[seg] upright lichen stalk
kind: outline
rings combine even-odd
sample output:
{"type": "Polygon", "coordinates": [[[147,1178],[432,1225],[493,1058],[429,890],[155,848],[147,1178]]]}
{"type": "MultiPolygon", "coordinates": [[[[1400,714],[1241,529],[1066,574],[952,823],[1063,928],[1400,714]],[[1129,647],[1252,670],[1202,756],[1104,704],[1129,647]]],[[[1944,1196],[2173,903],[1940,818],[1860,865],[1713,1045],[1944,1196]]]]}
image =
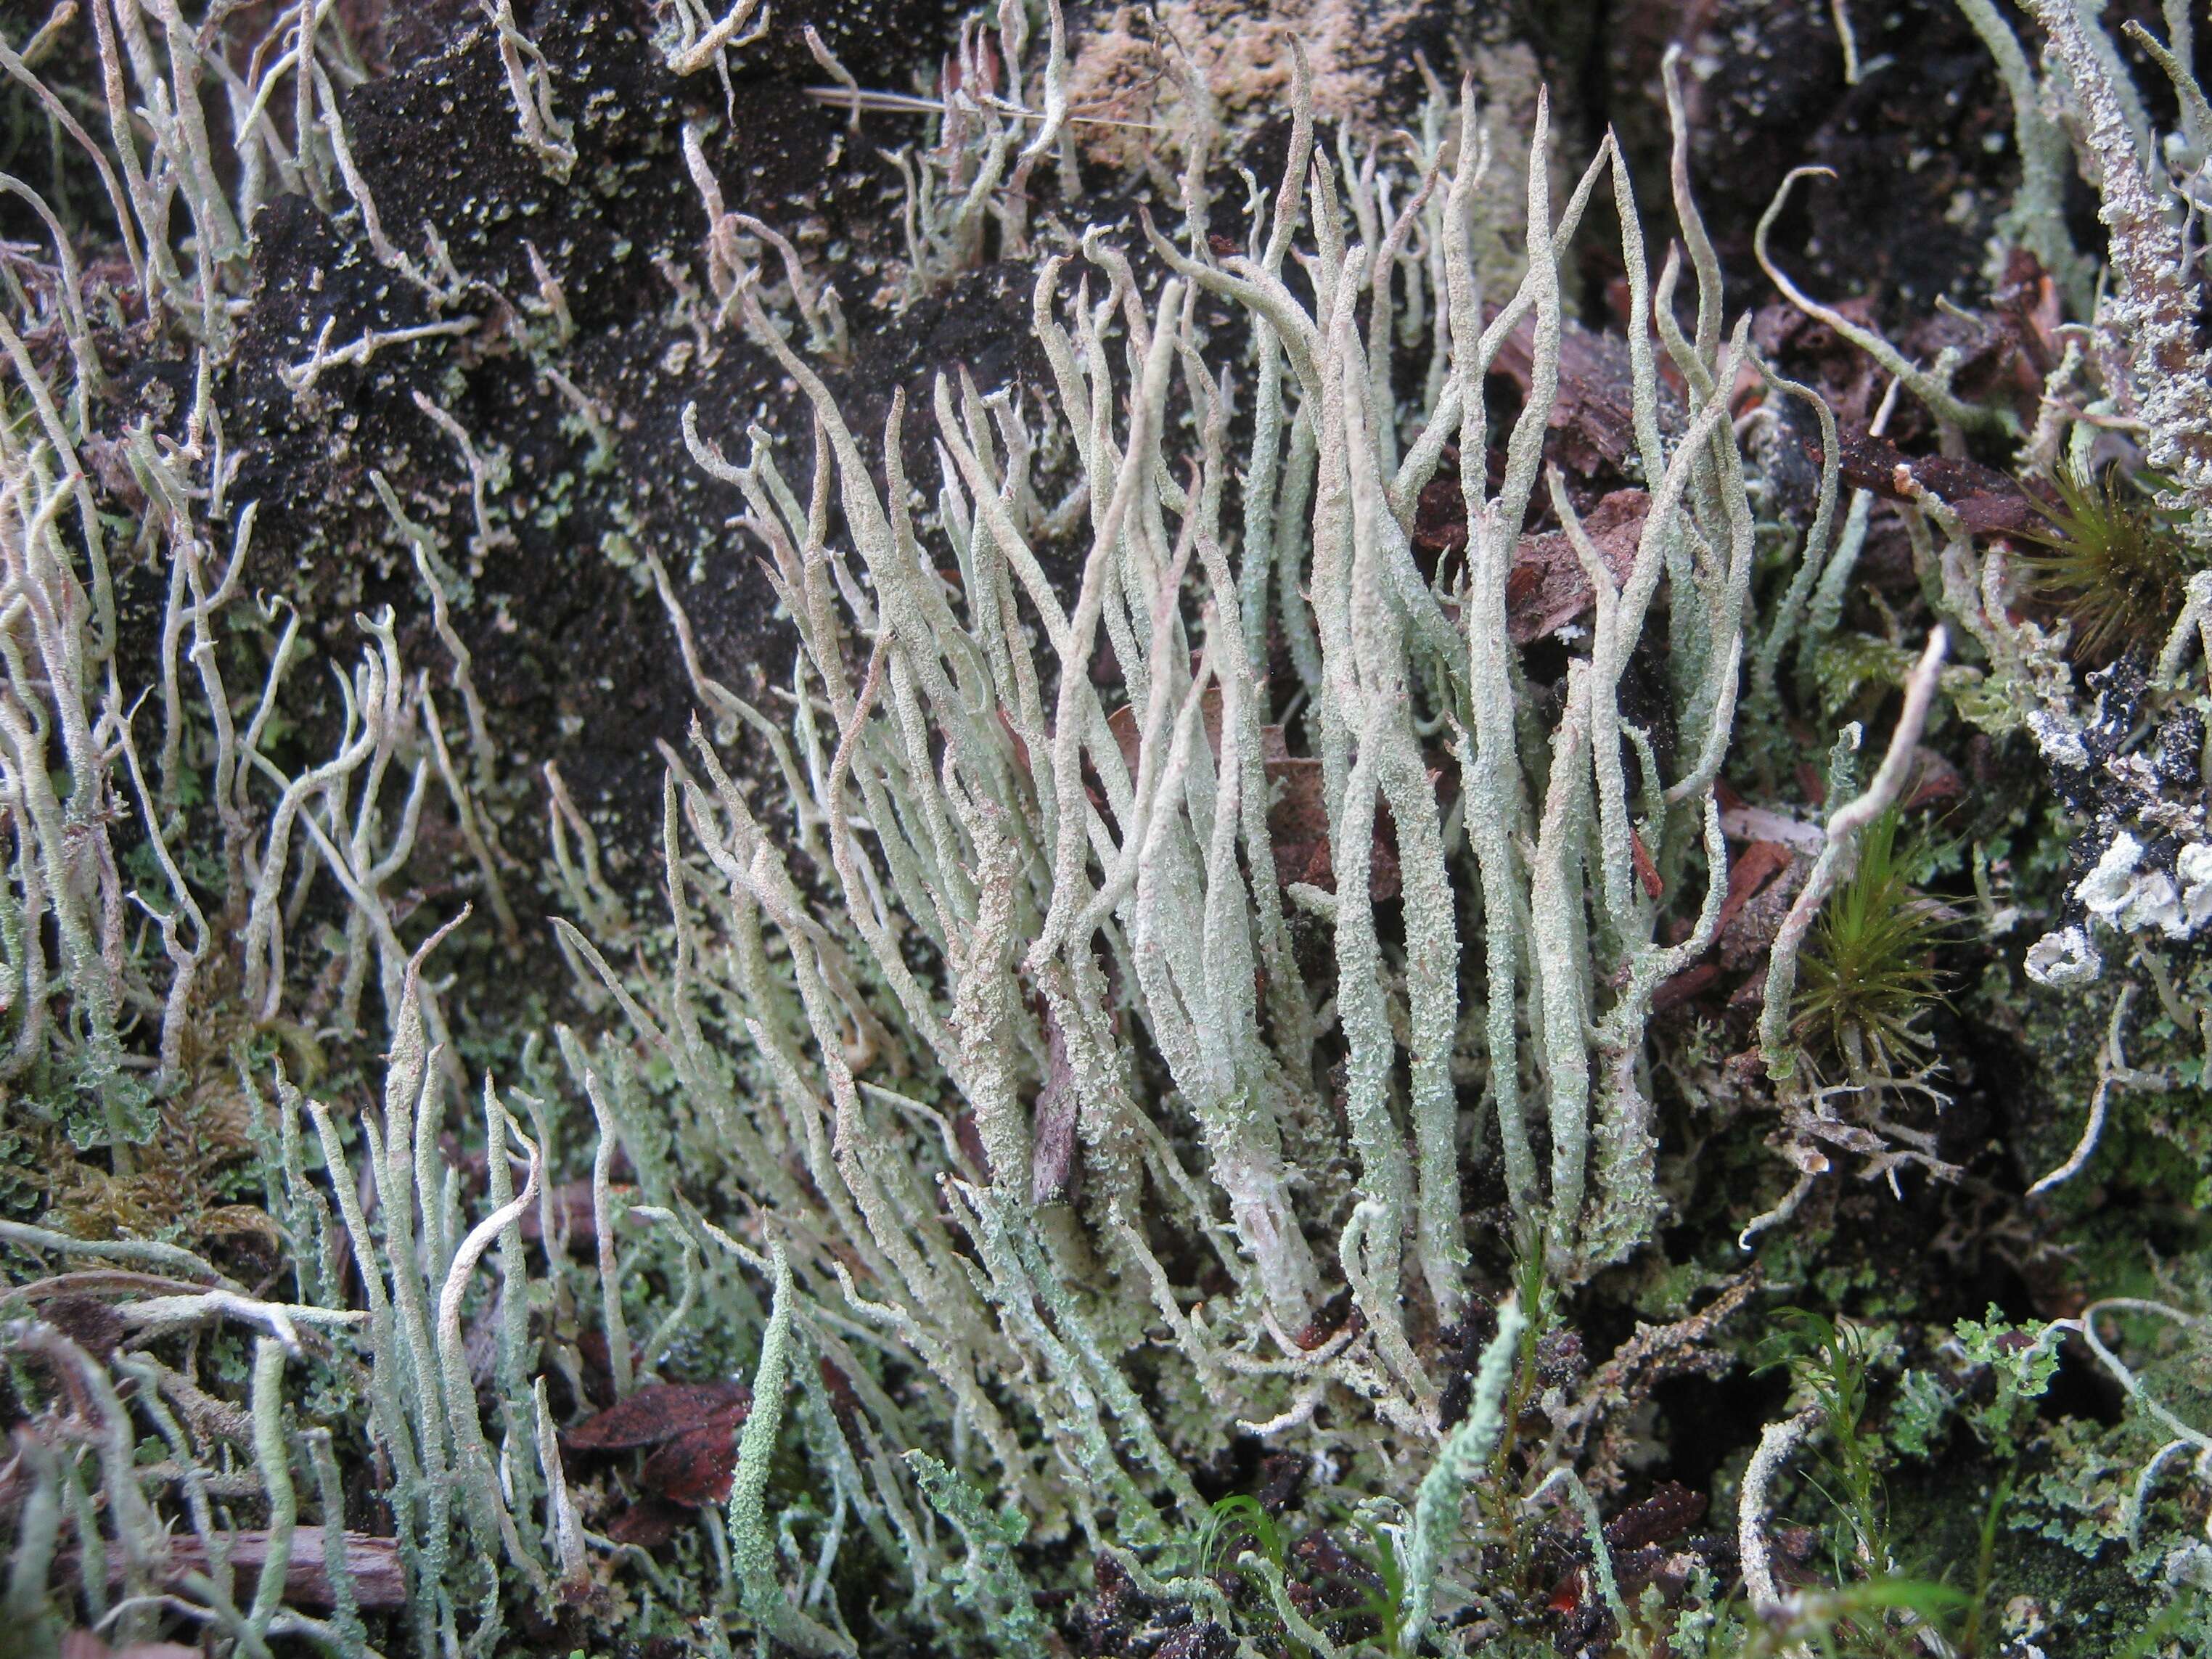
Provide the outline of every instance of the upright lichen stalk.
{"type": "MultiPolygon", "coordinates": [[[[1432,111],[1417,176],[1395,184],[1379,155],[1317,155],[1301,63],[1290,161],[1237,253],[1217,253],[1201,190],[1184,188],[1187,245],[1146,229],[1168,277],[1148,297],[1126,255],[1089,234],[1072,297],[1067,253],[1042,262],[1031,314],[1053,392],[1040,410],[948,375],[933,391],[939,474],[932,519],[911,514],[901,397],[872,453],[765,305],[752,272],[732,270],[734,310],[812,408],[812,477],[794,488],[767,432],[733,465],[693,409],[685,430],[701,466],[740,489],[805,651],[796,750],[781,769],[827,838],[832,906],[811,907],[795,871],[703,743],[676,774],[690,830],[722,877],[754,1056],[771,1089],[725,1106],[745,1140],[800,1148],[817,1194],[786,1193],[793,1305],[847,1308],[935,1377],[1031,1513],[1136,1545],[1194,1516],[1173,1437],[1115,1355],[1158,1320],[1213,1400],[1311,1431],[1311,1401],[1340,1386],[1395,1435],[1434,1443],[1441,1384],[1408,1331],[1409,1297],[1449,1320],[1466,1305],[1467,1060],[1482,1051],[1521,1241],[1570,1279],[1638,1243],[1658,1212],[1642,1052],[1655,989],[1711,942],[1727,877],[1713,788],[1732,728],[1748,606],[1750,513],[1728,410],[1744,338],[1723,339],[1717,264],[1701,250],[1698,337],[1669,332],[1672,261],[1652,295],[1625,165],[1608,139],[1554,214],[1546,114],[1532,137],[1527,272],[1502,305],[1486,306],[1471,257],[1486,153],[1449,102],[1432,111]],[[1508,627],[1506,585],[1538,486],[1562,335],[1561,268],[1593,190],[1609,168],[1629,235],[1633,305],[1657,319],[1693,404],[1670,428],[1651,350],[1633,348],[1637,435],[1652,501],[1632,567],[1619,578],[1592,548],[1558,478],[1549,492],[1596,589],[1595,628],[1553,730],[1533,727],[1508,627]],[[1525,320],[1534,366],[1498,489],[1472,492],[1468,569],[1433,586],[1412,557],[1413,508],[1455,437],[1465,456],[1488,449],[1484,378],[1525,320]],[[1334,889],[1280,880],[1268,810],[1284,773],[1263,642],[1274,611],[1291,646],[1317,765],[1334,889]],[[1621,688],[1664,574],[1674,573],[1682,775],[1660,776],[1652,738],[1620,713],[1621,688]],[[1425,401],[1401,405],[1389,363],[1401,310],[1439,332],[1425,401]],[[1155,1252],[1164,1227],[1218,1259],[1237,1291],[1201,1310],[1155,1252]],[[1228,360],[1198,319],[1200,290],[1229,300],[1250,331],[1250,364],[1228,360]],[[1318,1004],[1293,945],[1293,909],[1329,937],[1333,997],[1318,1004]],[[1656,942],[1675,902],[1642,872],[1701,869],[1686,934],[1656,942]],[[1071,606],[1044,575],[1044,545],[1064,537],[1087,549],[1071,606]],[[1229,410],[1255,373],[1254,448],[1240,468],[1226,452],[1229,410]],[[1448,808],[1426,744],[1455,732],[1462,802],[1448,808]],[[1340,1285],[1362,1323],[1324,1342],[1309,1328],[1340,1285]],[[1086,1477],[1073,1490],[1038,1485],[1040,1440],[1086,1477]],[[1222,520],[1231,472],[1243,476],[1244,545],[1233,557],[1222,520]],[[1282,276],[1302,229],[1310,234],[1311,305],[1282,276]],[[1056,507],[1039,459],[1065,446],[1075,476],[1056,507]],[[902,1197],[933,1176],[953,1199],[951,1220],[902,1197]],[[1525,1101],[1546,1113],[1552,1164],[1539,1175],[1525,1101]],[[1343,1128],[1333,1125],[1325,1056],[1341,1044],[1343,1128]],[[1029,1379],[1011,1416],[988,1394],[1014,1364],[1029,1379]],[[1376,848],[1392,855],[1403,902],[1376,900],[1376,848]],[[1188,1122],[1206,1163],[1193,1171],[1176,1148],[1188,1122]],[[976,1153],[943,1126],[972,1113],[976,1153]],[[1116,665],[1115,692],[1093,677],[1102,648],[1116,665]],[[1148,1054],[1170,1092],[1140,1093],[1148,1054]]],[[[708,1068],[679,984],[639,1029],[688,1072],[708,1068]]]]}

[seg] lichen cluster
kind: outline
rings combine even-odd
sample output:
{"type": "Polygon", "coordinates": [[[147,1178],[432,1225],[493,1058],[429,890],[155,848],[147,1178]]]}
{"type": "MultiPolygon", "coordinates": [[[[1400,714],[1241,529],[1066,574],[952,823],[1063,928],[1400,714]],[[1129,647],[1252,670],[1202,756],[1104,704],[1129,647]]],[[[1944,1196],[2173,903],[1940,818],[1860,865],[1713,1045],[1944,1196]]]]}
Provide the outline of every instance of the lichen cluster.
{"type": "MultiPolygon", "coordinates": [[[[1540,90],[1523,133],[1432,72],[1405,131],[1322,121],[1295,36],[1278,132],[1162,33],[1163,97],[1107,115],[1070,97],[1081,53],[1057,2],[966,18],[922,91],[872,89],[809,27],[821,120],[928,122],[884,167],[902,258],[860,262],[726,170],[769,9],[659,8],[655,118],[633,161],[684,205],[645,395],[737,363],[758,402],[685,396],[663,463],[733,509],[720,538],[761,561],[785,633],[740,684],[714,647],[697,513],[665,538],[619,476],[641,407],[581,386],[573,249],[529,242],[526,289],[375,189],[348,131],[380,85],[328,0],[188,18],[175,0],[90,0],[0,46],[0,69],[54,139],[57,198],[0,174],[45,240],[0,245],[0,1342],[9,1638],[30,1651],[627,1651],[1209,1655],[2011,1653],[2203,1651],[2212,1583],[2202,1237],[2063,1209],[2106,1167],[2144,1206],[2212,1190],[2205,675],[2212,662],[2212,398],[2197,235],[2212,129],[2178,3],[2139,86],[2090,7],[2035,0],[2042,70],[1989,0],[1960,0],[2008,93],[2021,179],[1991,253],[2024,301],[1974,344],[1923,352],[1784,271],[1791,173],[1748,242],[1779,303],[1735,301],[1693,189],[1686,55],[1663,58],[1668,189],[1653,196],[1614,133],[1571,155],[1540,90]],[[582,500],[696,709],[686,745],[660,742],[647,838],[510,747],[478,588],[582,500]],[[373,514],[388,567],[336,586],[396,598],[338,619],[267,587],[238,434],[348,430],[368,386],[436,439],[333,489],[331,524],[373,514]],[[862,411],[871,322],[973,294],[982,267],[1026,290],[1027,373],[932,361],[862,411]],[[1878,1248],[1831,1249],[1839,1232],[1910,1214],[1981,1233],[2027,1285],[2021,1314],[1930,1317],[1878,1248]],[[301,355],[248,374],[272,326],[267,238],[291,213],[343,253],[281,295],[301,355]],[[473,372],[545,389],[565,450],[460,419],[473,372]],[[1639,1469],[1692,1469],[1681,1389],[1749,1378],[1705,1490],[1639,1469]],[[2037,1079],[2001,1167],[1959,1131],[2004,1052],[2037,1079]],[[2103,207],[2103,270],[2068,235],[2063,174],[2076,164],[2103,207]],[[1578,262],[1594,242],[1618,278],[1613,331],[1588,328],[1578,262]],[[1806,363],[1824,356],[1885,386],[1859,422],[1806,363]],[[1109,191],[1080,130],[1109,124],[1128,172],[1109,191]]],[[[607,89],[578,100],[549,26],[500,0],[447,52],[493,75],[532,191],[620,196],[607,89]]],[[[483,237],[542,202],[468,201],[483,237]]]]}

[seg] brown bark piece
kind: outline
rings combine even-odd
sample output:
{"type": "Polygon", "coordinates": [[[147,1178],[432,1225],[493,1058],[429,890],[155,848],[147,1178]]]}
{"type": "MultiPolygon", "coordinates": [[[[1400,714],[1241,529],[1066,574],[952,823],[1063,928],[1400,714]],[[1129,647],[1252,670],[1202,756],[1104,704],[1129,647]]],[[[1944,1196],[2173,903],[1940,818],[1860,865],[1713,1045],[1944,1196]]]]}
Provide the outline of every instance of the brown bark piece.
{"type": "Polygon", "coordinates": [[[1709,1504],[1706,1497],[1672,1480],[1661,1482],[1646,1498],[1626,1509],[1606,1523],[1603,1529],[1607,1546],[1616,1551],[1633,1550],[1673,1540],[1688,1531],[1702,1519],[1709,1504]]]}
{"type": "MultiPolygon", "coordinates": [[[[1909,456],[1883,437],[1846,430],[1838,433],[1838,464],[1843,483],[1892,501],[1913,501],[1917,490],[1927,490],[1949,506],[1967,529],[1979,535],[2018,535],[2037,528],[2042,520],[2030,495],[2009,476],[1968,459],[1939,456],[1909,456]]],[[[1808,450],[1816,462],[1822,460],[1817,443],[1808,443],[1808,450]]]]}
{"type": "MultiPolygon", "coordinates": [[[[356,1605],[367,1610],[404,1606],[407,1590],[395,1540],[349,1531],[344,1534],[343,1565],[350,1575],[356,1605]]],[[[324,1531],[319,1527],[301,1524],[293,1530],[285,1577],[284,1601],[297,1607],[327,1607],[335,1605],[330,1574],[326,1569],[324,1531]]],[[[210,1565],[208,1550],[196,1534],[178,1534],[167,1540],[167,1554],[159,1569],[165,1589],[183,1589],[188,1575],[206,1571],[210,1565]]],[[[256,1575],[268,1558],[270,1534],[264,1530],[240,1530],[220,1534],[233,1571],[256,1575]]],[[[125,1565],[118,1557],[110,1563],[110,1579],[119,1583],[125,1565]]]]}
{"type": "Polygon", "coordinates": [[[1068,1200],[1077,1152],[1077,1127],[1079,1102],[1062,1031],[1048,1003],[1042,1014],[1048,1049],[1048,1073],[1036,1100],[1032,1168],[1032,1203],[1042,1206],[1068,1200]]]}

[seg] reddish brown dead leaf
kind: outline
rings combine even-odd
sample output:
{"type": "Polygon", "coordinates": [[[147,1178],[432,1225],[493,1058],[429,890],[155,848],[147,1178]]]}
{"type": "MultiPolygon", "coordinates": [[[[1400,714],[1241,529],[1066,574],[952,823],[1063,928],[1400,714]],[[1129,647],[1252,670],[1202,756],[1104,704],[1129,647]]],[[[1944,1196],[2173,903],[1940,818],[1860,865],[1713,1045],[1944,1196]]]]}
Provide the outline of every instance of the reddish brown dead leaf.
{"type": "Polygon", "coordinates": [[[1826,808],[1826,782],[1820,770],[1808,761],[1800,760],[1794,767],[1795,778],[1807,801],[1815,809],[1826,808]]]}
{"type": "Polygon", "coordinates": [[[1662,982],[1653,994],[1653,1007],[1656,1012],[1663,1012],[1695,999],[1715,983],[1721,975],[1718,965],[1710,961],[1695,963],[1662,982]]]}
{"type": "Polygon", "coordinates": [[[1953,361],[1953,389],[1966,402],[2010,405],[2025,419],[2033,419],[2046,378],[2059,359],[2061,347],[2057,332],[2063,316],[2057,286],[2033,255],[2016,248],[2008,254],[2003,276],[1986,311],[1947,307],[1923,315],[1897,342],[1911,356],[1926,362],[1948,353],[1953,361]]]}
{"type": "MultiPolygon", "coordinates": [[[[1723,952],[1733,961],[1741,957],[1743,941],[1724,939],[1729,927],[1755,896],[1791,866],[1794,857],[1787,847],[1773,842],[1754,841],[1731,861],[1717,932],[1730,947],[1723,952]]],[[[1721,965],[1707,961],[1695,963],[1660,985],[1654,996],[1654,1010],[1663,1012],[1699,996],[1721,977],[1721,965]]],[[[1764,949],[1766,940],[1762,938],[1753,948],[1764,949]]]]}
{"type": "MultiPolygon", "coordinates": [[[[1608,467],[1618,469],[1634,447],[1632,369],[1628,341],[1623,335],[1590,331],[1569,321],[1562,329],[1559,341],[1558,393],[1547,421],[1553,436],[1547,449],[1567,470],[1587,478],[1608,467]]],[[[1510,376],[1524,396],[1529,392],[1535,325],[1533,313],[1508,337],[1493,363],[1492,371],[1510,376]]],[[[1486,323],[1500,307],[1487,307],[1486,323]]]]}
{"type": "Polygon", "coordinates": [[[2055,282],[2033,253],[2016,246],[2008,252],[2002,283],[1993,296],[1998,313],[2008,321],[2028,372],[2036,378],[2025,390],[2039,394],[2041,380],[2059,361],[2063,351],[2058,331],[2063,322],[2063,307],[2055,282]]]}
{"type": "Polygon", "coordinates": [[[1334,888],[1334,874],[1330,854],[1330,828],[1323,799],[1321,762],[1310,757],[1298,757],[1267,768],[1273,794],[1268,814],[1268,826],[1279,879],[1285,884],[1300,881],[1322,888],[1334,888]]]}
{"type": "Polygon", "coordinates": [[[1755,1005],[1764,995],[1765,973],[1758,971],[1805,877],[1802,866],[1810,862],[1809,849],[1790,849],[1787,843],[1772,854],[1759,850],[1765,842],[1753,842],[1742,857],[1766,867],[1748,870],[1740,882],[1731,882],[1730,896],[1737,901],[1726,908],[1717,944],[1717,958],[1725,971],[1748,971],[1748,976],[1734,994],[1735,1004],[1755,1005]]]}
{"type": "MultiPolygon", "coordinates": [[[[1289,757],[1267,762],[1265,769],[1273,792],[1267,818],[1279,879],[1285,884],[1299,881],[1332,893],[1336,889],[1330,830],[1323,793],[1322,762],[1310,757],[1289,757]]],[[[1371,899],[1385,902],[1399,895],[1401,876],[1395,840],[1385,811],[1379,811],[1370,856],[1369,890],[1371,899]]]]}
{"type": "MultiPolygon", "coordinates": [[[[1753,317],[1753,337],[1761,357],[1796,378],[1816,387],[1831,405],[1838,422],[1863,428],[1872,417],[1884,380],[1873,360],[1842,334],[1779,299],[1758,309],[1753,317]]],[[[1837,300],[1833,308],[1845,319],[1865,327],[1879,326],[1872,300],[1865,295],[1837,300]]]]}
{"type": "Polygon", "coordinates": [[[1458,554],[1467,546],[1468,533],[1464,493],[1455,455],[1448,458],[1445,468],[1425,485],[1416,501],[1414,524],[1409,538],[1419,566],[1431,581],[1437,580],[1446,557],[1458,554]]]}
{"type": "MultiPolygon", "coordinates": [[[[1290,756],[1281,726],[1267,726],[1260,732],[1264,773],[1271,789],[1268,825],[1279,881],[1285,884],[1299,881],[1333,892],[1334,886],[1330,830],[1323,798],[1321,762],[1315,758],[1290,756]]],[[[1370,895],[1379,902],[1395,897],[1400,890],[1401,874],[1395,842],[1387,830],[1387,821],[1380,815],[1370,858],[1370,895]]],[[[1141,739],[1139,712],[1127,703],[1109,715],[1109,724],[1133,778],[1138,770],[1141,739]]],[[[1201,702],[1201,717],[1217,763],[1220,754],[1220,702],[1218,685],[1208,685],[1201,702]]]]}
{"type": "Polygon", "coordinates": [[[1508,574],[1504,592],[1505,602],[1510,619],[1517,613],[1526,613],[1531,605],[1540,600],[1545,586],[1546,560],[1534,558],[1517,562],[1508,574]]]}
{"type": "Polygon", "coordinates": [[[1770,880],[1789,868],[1794,859],[1787,847],[1773,842],[1754,841],[1730,863],[1727,888],[1718,921],[1718,928],[1723,932],[1741,909],[1770,880]]]}
{"type": "MultiPolygon", "coordinates": [[[[1595,594],[1567,532],[1562,530],[1521,538],[1507,586],[1508,635],[1515,645],[1525,645],[1554,632],[1584,614],[1594,605],[1595,594]]],[[[1606,495],[1583,519],[1583,526],[1617,584],[1625,580],[1632,567],[1650,499],[1643,489],[1622,489],[1606,495]]]]}
{"type": "MultiPolygon", "coordinates": [[[[1551,434],[1545,453],[1570,474],[1584,480],[1619,471],[1635,448],[1632,362],[1624,337],[1586,330],[1569,323],[1561,332],[1557,393],[1547,421],[1551,434]]],[[[1432,582],[1448,576],[1451,561],[1464,551],[1468,536],[1463,476],[1456,450],[1447,450],[1443,466],[1417,496],[1410,540],[1418,566],[1432,582]]],[[[1506,339],[1492,369],[1512,381],[1524,396],[1528,392],[1534,335],[1533,316],[1506,339]]],[[[1517,570],[1509,578],[1508,606],[1518,609],[1530,580],[1517,570]]],[[[1499,308],[1492,305],[1486,316],[1494,319],[1499,308]]]]}
{"type": "Polygon", "coordinates": [[[1565,469],[1589,478],[1608,468],[1618,469],[1634,448],[1633,375],[1626,337],[1577,328],[1563,331],[1560,353],[1559,396],[1547,422],[1555,436],[1550,448],[1565,469]]]}
{"type": "Polygon", "coordinates": [[[727,1501],[737,1455],[737,1435],[749,1412],[749,1401],[729,1407],[700,1425],[665,1442],[650,1455],[640,1472],[640,1483],[647,1491],[679,1504],[694,1507],[727,1501]]]}
{"type": "MultiPolygon", "coordinates": [[[[1138,775],[1142,743],[1141,711],[1133,704],[1125,703],[1108,714],[1108,723],[1133,781],[1138,775]]],[[[1210,682],[1200,696],[1200,718],[1210,751],[1218,764],[1221,754],[1222,697],[1218,682],[1210,682]]],[[[1288,753],[1282,727],[1271,725],[1260,727],[1260,744],[1263,762],[1286,757],[1288,753]]],[[[1172,741],[1172,723],[1163,730],[1163,742],[1172,741]]]]}
{"type": "Polygon", "coordinates": [[[734,1382],[691,1384],[649,1383],[612,1407],[585,1419],[565,1432],[564,1443],[572,1451],[611,1451],[654,1445],[701,1428],[733,1409],[742,1412],[750,1405],[750,1389],[734,1382]]]}
{"type": "MultiPolygon", "coordinates": [[[[1108,723],[1133,783],[1139,775],[1142,744],[1142,711],[1133,702],[1126,702],[1109,714],[1108,723]]],[[[1202,718],[1210,714],[1208,739],[1218,757],[1218,702],[1214,709],[1203,711],[1202,718]]],[[[1218,699],[1218,689],[1209,685],[1205,696],[1209,699],[1218,699]]],[[[1164,740],[1169,733],[1164,729],[1164,740]]]]}
{"type": "Polygon", "coordinates": [[[604,1333],[594,1325],[579,1332],[576,1340],[577,1353],[581,1363],[581,1377],[586,1400],[603,1411],[617,1404],[611,1352],[604,1333]]]}

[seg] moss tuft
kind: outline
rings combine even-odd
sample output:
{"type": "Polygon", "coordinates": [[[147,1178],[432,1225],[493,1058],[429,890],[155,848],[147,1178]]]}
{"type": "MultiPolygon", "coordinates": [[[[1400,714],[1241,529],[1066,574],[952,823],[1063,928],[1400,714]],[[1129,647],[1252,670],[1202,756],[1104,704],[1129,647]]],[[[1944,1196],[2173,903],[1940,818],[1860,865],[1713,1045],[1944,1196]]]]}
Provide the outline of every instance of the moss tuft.
{"type": "Polygon", "coordinates": [[[2048,528],[2027,535],[2041,550],[2023,559],[2028,592],[2072,623],[2071,653],[2080,660],[2102,665],[2127,650],[2156,651],[2184,604],[2186,580],[2203,563],[2164,512],[2114,464],[2093,472],[2069,463],[2056,469],[2051,482],[2059,499],[2056,506],[2036,505],[2048,528]]]}
{"type": "Polygon", "coordinates": [[[1956,914],[1913,885],[1912,875],[1928,859],[1928,850],[1904,828],[1901,811],[1893,807],[1873,821],[1862,840],[1856,867],[1824,905],[1805,958],[1792,1031],[1798,1041],[1816,1060],[1824,1050],[1860,1058],[1890,1071],[1927,1046],[1919,1019],[1930,1007],[1947,1002],[1933,954],[1954,931],[1956,914]]]}

